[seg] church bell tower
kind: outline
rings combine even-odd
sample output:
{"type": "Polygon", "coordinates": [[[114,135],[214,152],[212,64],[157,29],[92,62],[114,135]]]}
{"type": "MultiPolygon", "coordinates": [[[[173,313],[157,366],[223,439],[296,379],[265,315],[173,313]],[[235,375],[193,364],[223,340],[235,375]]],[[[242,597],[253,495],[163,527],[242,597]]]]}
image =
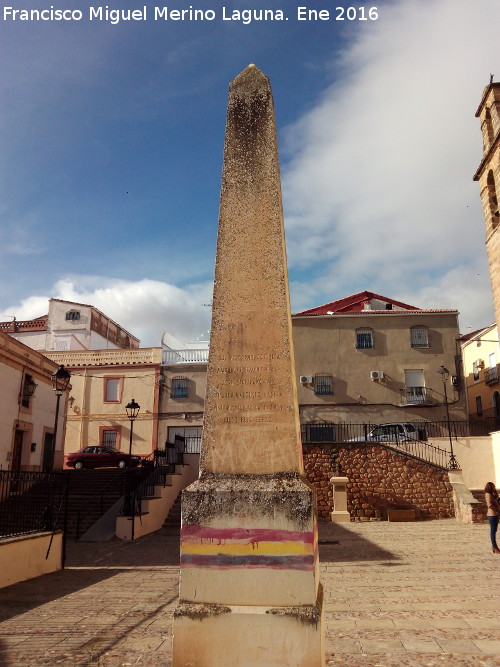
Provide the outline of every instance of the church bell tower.
{"type": "Polygon", "coordinates": [[[476,115],[480,120],[483,139],[483,155],[479,166],[474,176],[474,180],[479,182],[482,203],[486,229],[486,245],[495,312],[496,323],[500,332],[500,214],[499,210],[500,188],[500,83],[494,83],[492,76],[489,85],[485,87],[476,115]]]}

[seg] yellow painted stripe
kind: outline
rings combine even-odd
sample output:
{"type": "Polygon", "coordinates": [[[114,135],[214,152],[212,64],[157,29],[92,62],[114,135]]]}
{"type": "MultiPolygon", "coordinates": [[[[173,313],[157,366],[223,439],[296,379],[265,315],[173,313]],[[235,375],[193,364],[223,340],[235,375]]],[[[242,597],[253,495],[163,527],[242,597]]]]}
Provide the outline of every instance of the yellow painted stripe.
{"type": "Polygon", "coordinates": [[[310,544],[306,544],[297,542],[261,542],[252,544],[236,543],[217,544],[209,543],[204,544],[184,542],[181,544],[181,550],[183,554],[203,554],[207,555],[216,554],[239,555],[280,555],[284,554],[293,555],[306,555],[314,553],[314,546],[310,544]]]}

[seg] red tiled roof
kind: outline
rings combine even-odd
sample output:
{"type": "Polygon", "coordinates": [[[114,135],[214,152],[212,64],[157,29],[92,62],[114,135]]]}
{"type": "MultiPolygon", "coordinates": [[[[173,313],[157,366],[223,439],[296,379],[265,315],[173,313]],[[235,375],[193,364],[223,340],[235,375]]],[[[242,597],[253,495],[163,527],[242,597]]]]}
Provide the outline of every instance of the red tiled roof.
{"type": "Polygon", "coordinates": [[[386,297],[367,291],[363,291],[347,297],[310,309],[295,313],[295,315],[318,315],[332,313],[367,312],[363,310],[366,303],[367,305],[373,298],[390,304],[406,310],[422,310],[417,307],[386,297]]]}

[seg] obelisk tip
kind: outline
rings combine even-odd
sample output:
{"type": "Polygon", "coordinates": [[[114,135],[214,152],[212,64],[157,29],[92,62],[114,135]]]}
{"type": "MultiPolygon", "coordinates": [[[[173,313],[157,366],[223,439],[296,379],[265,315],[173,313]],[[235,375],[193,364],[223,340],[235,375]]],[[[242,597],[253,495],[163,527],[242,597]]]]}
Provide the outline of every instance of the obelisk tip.
{"type": "Polygon", "coordinates": [[[230,90],[234,90],[237,89],[241,91],[247,91],[268,88],[270,89],[270,83],[268,78],[255,64],[251,63],[241,72],[233,80],[230,84],[230,90]]]}

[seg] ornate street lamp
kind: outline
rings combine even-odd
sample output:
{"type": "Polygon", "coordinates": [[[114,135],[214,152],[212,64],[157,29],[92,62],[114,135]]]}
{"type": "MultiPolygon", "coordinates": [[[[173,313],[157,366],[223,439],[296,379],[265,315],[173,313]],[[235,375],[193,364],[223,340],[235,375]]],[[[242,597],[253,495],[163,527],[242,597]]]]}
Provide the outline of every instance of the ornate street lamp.
{"type": "Polygon", "coordinates": [[[453,444],[452,440],[450,419],[447,392],[447,388],[446,384],[449,378],[450,374],[448,370],[442,365],[437,371],[441,376],[443,383],[444,394],[447,424],[449,438],[450,448],[450,458],[448,466],[449,469],[459,469],[460,467],[455,457],[453,450],[453,444]]]}
{"type": "Polygon", "coordinates": [[[61,396],[66,390],[69,384],[71,375],[64,367],[63,365],[60,365],[58,369],[51,375],[52,385],[53,389],[56,395],[56,407],[52,443],[50,461],[46,458],[44,469],[53,470],[58,426],[58,420],[60,401],[61,396]]]}
{"type": "Polygon", "coordinates": [[[138,415],[140,409],[140,405],[136,402],[134,398],[125,406],[128,417],[130,421],[130,434],[129,451],[129,455],[131,455],[132,450],[133,428],[133,424],[138,415]]]}

